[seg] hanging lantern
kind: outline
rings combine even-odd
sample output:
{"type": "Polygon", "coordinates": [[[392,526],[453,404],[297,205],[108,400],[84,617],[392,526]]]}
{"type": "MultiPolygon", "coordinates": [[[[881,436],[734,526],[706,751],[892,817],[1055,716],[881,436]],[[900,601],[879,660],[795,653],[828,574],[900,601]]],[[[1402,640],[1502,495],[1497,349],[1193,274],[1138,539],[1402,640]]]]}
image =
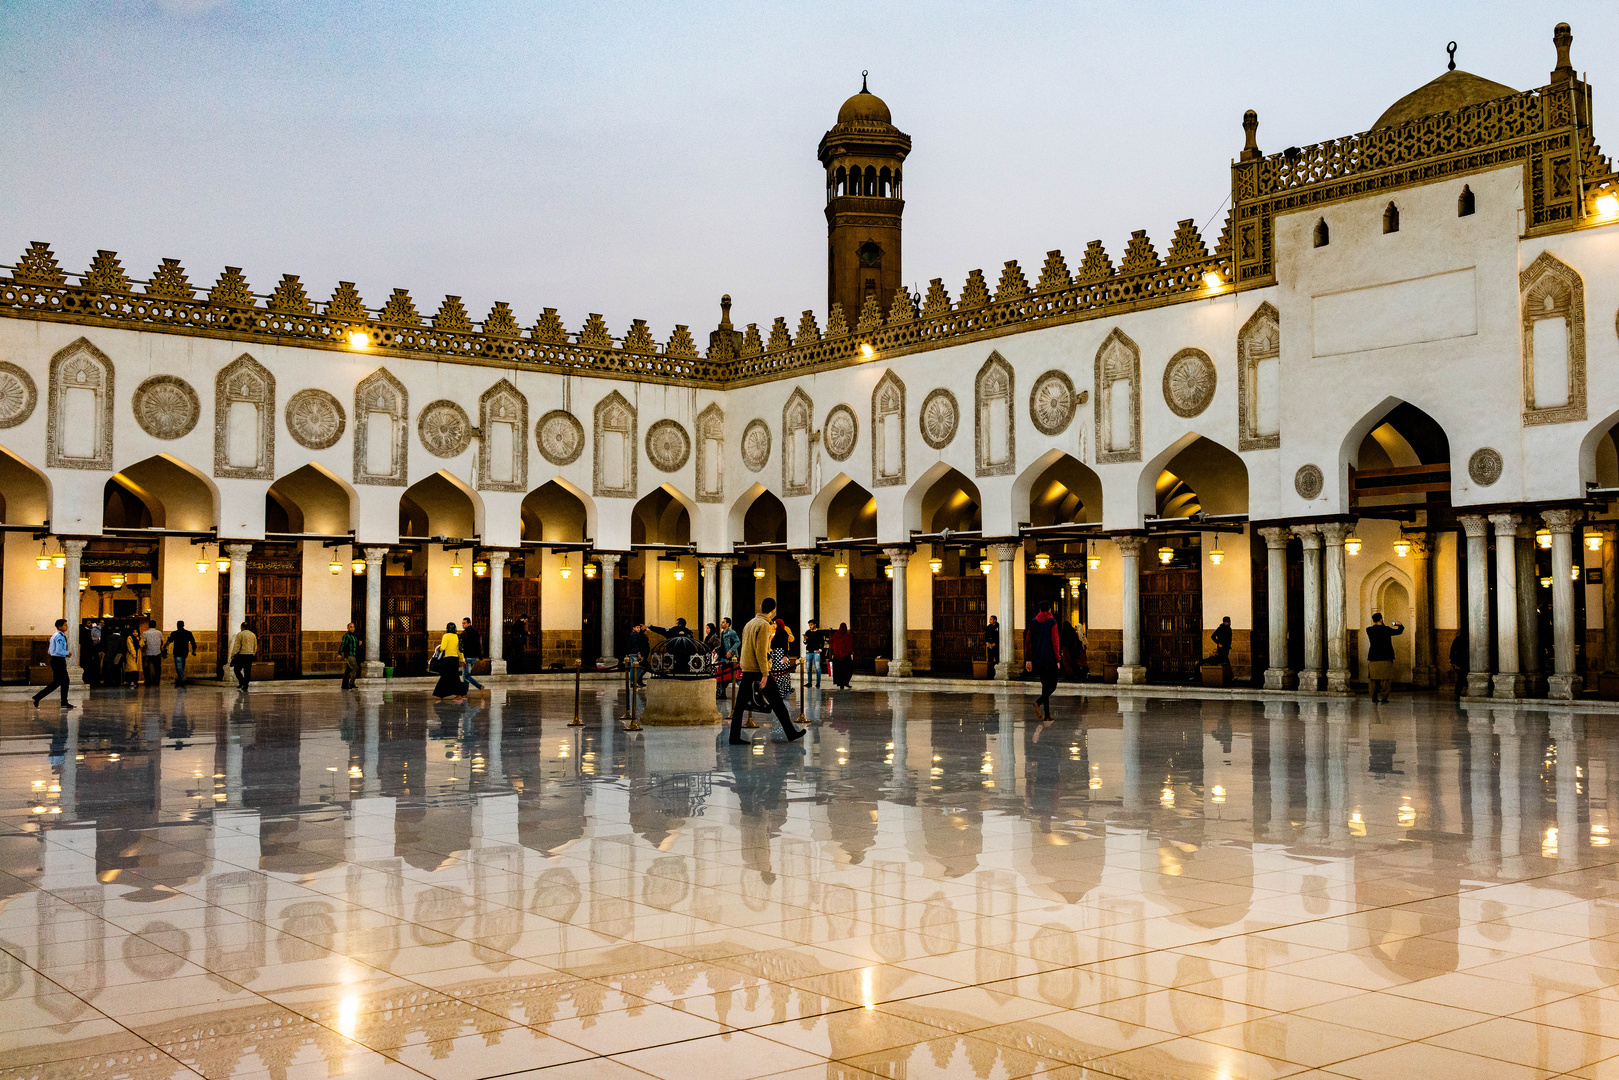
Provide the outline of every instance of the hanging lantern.
{"type": "Polygon", "coordinates": [[[683,581],[685,574],[684,568],[677,562],[673,569],[672,574],[673,579],[677,582],[683,581]]]}
{"type": "Polygon", "coordinates": [[[940,573],[943,567],[943,562],[941,558],[935,556],[930,559],[928,564],[931,572],[936,575],[940,573]]]}
{"type": "Polygon", "coordinates": [[[1038,552],[1035,556],[1034,563],[1037,570],[1046,570],[1050,564],[1050,556],[1044,552],[1038,552]]]}
{"type": "Polygon", "coordinates": [[[65,569],[67,559],[65,553],[60,550],[52,556],[52,564],[55,569],[65,569]]]}
{"type": "Polygon", "coordinates": [[[1087,540],[1086,544],[1087,558],[1087,566],[1089,570],[1094,571],[1099,569],[1101,560],[1099,554],[1098,555],[1091,545],[1087,540]]]}
{"type": "Polygon", "coordinates": [[[351,565],[352,573],[356,576],[365,576],[367,564],[363,558],[356,557],[352,560],[351,565]]]}
{"type": "Polygon", "coordinates": [[[216,557],[215,561],[217,569],[222,573],[230,572],[232,559],[224,553],[222,549],[216,547],[216,557]]]}
{"type": "Polygon", "coordinates": [[[834,568],[835,575],[840,578],[848,577],[849,567],[846,561],[846,557],[841,557],[834,568]]]}
{"type": "Polygon", "coordinates": [[[1402,537],[1394,542],[1393,547],[1396,557],[1404,558],[1408,556],[1412,546],[1410,541],[1402,536],[1402,537]]]}
{"type": "Polygon", "coordinates": [[[90,583],[89,576],[81,576],[78,581],[78,587],[80,592],[86,591],[90,583]]]}
{"type": "Polygon", "coordinates": [[[986,558],[981,558],[979,565],[980,570],[983,575],[987,576],[991,573],[992,563],[990,559],[986,558]]]}
{"type": "Polygon", "coordinates": [[[335,576],[340,574],[343,567],[342,561],[336,557],[335,551],[329,565],[329,571],[331,575],[335,576]]]}
{"type": "Polygon", "coordinates": [[[1580,576],[1581,568],[1578,564],[1571,565],[1571,574],[1572,580],[1578,580],[1580,576]]]}
{"type": "Polygon", "coordinates": [[[1550,588],[1552,584],[1552,576],[1544,576],[1540,578],[1540,585],[1544,588],[1550,588]]]}
{"type": "Polygon", "coordinates": [[[453,559],[450,569],[451,576],[455,578],[459,578],[464,570],[460,560],[458,550],[453,559]]]}
{"type": "Polygon", "coordinates": [[[752,571],[753,575],[756,580],[762,580],[765,576],[765,570],[763,566],[759,564],[755,564],[752,571]]]}
{"type": "Polygon", "coordinates": [[[1603,542],[1603,535],[1599,532],[1589,532],[1585,534],[1585,545],[1591,552],[1596,552],[1601,550],[1603,542]]]}
{"type": "Polygon", "coordinates": [[[1223,563],[1224,553],[1219,546],[1217,539],[1215,546],[1209,553],[1211,564],[1218,566],[1223,563]]]}
{"type": "Polygon", "coordinates": [[[120,573],[116,573],[112,575],[111,582],[114,589],[122,589],[126,582],[126,576],[120,573]]]}
{"type": "Polygon", "coordinates": [[[199,556],[195,564],[197,572],[205,576],[210,567],[209,561],[206,557],[205,551],[199,552],[199,556]]]}
{"type": "Polygon", "coordinates": [[[1536,539],[1538,546],[1542,549],[1550,549],[1552,546],[1552,536],[1550,530],[1546,528],[1541,528],[1536,533],[1536,539]]]}
{"type": "Polygon", "coordinates": [[[884,564],[884,570],[886,578],[891,579],[894,577],[894,569],[892,563],[884,564]]]}
{"type": "Polygon", "coordinates": [[[1358,555],[1362,547],[1362,541],[1352,533],[1344,539],[1344,548],[1346,553],[1350,556],[1354,556],[1358,555]]]}
{"type": "Polygon", "coordinates": [[[597,564],[592,562],[587,562],[584,566],[583,570],[584,576],[587,580],[594,580],[597,575],[597,564]]]}
{"type": "Polygon", "coordinates": [[[50,568],[51,560],[45,549],[45,545],[42,544],[41,553],[35,558],[36,566],[40,571],[44,571],[50,568]]]}
{"type": "Polygon", "coordinates": [[[1068,582],[1071,596],[1075,598],[1079,597],[1082,584],[1082,580],[1077,577],[1069,577],[1068,582]]]}
{"type": "Polygon", "coordinates": [[[1175,549],[1166,545],[1158,550],[1158,557],[1161,564],[1167,566],[1173,562],[1175,553],[1175,549]]]}
{"type": "Polygon", "coordinates": [[[473,564],[473,570],[475,577],[482,578],[486,576],[488,571],[488,562],[483,559],[476,559],[473,564]]]}

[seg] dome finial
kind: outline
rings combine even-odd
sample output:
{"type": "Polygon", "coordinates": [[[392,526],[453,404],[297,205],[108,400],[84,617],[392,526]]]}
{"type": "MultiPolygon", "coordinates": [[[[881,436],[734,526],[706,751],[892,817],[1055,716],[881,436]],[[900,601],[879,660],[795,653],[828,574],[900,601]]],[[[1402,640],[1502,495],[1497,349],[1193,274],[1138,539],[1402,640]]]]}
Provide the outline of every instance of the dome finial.
{"type": "Polygon", "coordinates": [[[1258,122],[1257,112],[1253,110],[1247,110],[1244,114],[1242,125],[1245,135],[1245,145],[1238,159],[1242,161],[1259,160],[1262,156],[1256,140],[1258,122]]]}
{"type": "Polygon", "coordinates": [[[867,86],[867,77],[870,71],[862,70],[862,86],[861,93],[869,93],[867,86]]]}
{"type": "Polygon", "coordinates": [[[1454,40],[1448,43],[1446,50],[1449,56],[1448,70],[1452,71],[1456,70],[1456,66],[1454,57],[1457,50],[1457,42],[1454,40]]]}

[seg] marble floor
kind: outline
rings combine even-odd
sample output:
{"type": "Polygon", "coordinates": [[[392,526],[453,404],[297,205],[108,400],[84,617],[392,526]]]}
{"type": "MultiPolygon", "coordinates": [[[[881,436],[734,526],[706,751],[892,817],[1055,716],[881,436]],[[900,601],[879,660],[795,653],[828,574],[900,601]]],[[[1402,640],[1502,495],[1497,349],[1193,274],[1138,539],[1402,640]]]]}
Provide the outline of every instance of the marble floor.
{"type": "Polygon", "coordinates": [[[1060,699],[1054,722],[1037,723],[1028,697],[898,691],[811,693],[805,742],[729,747],[717,728],[621,731],[616,688],[586,689],[584,727],[571,727],[572,688],[503,689],[456,707],[414,692],[279,691],[261,685],[245,696],[213,688],[89,697],[76,712],[0,701],[0,1080],[331,1080],[868,1078],[1179,1077],[1619,1077],[1619,727],[1619,718],[1532,706],[1458,706],[1447,700],[1060,699]]]}

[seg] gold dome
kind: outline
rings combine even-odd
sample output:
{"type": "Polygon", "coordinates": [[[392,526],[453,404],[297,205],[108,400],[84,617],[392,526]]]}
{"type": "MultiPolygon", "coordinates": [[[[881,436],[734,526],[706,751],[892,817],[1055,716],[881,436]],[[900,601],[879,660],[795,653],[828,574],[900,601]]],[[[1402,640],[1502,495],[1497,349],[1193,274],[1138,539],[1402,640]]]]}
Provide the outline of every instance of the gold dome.
{"type": "Polygon", "coordinates": [[[860,92],[846,100],[839,111],[837,123],[841,124],[858,121],[863,121],[892,124],[890,109],[882,99],[869,92],[866,85],[866,72],[862,71],[862,88],[860,92]]]}
{"type": "Polygon", "coordinates": [[[1460,70],[1450,70],[1397,101],[1378,118],[1372,129],[1389,127],[1486,101],[1518,94],[1513,88],[1460,70]]]}

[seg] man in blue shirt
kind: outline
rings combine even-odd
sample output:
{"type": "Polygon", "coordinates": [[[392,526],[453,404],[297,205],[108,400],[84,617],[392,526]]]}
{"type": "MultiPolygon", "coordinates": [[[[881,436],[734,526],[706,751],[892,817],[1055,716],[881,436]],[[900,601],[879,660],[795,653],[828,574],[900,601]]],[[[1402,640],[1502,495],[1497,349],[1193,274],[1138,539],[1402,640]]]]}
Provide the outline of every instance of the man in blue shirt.
{"type": "Polygon", "coordinates": [[[48,659],[52,674],[52,681],[33,697],[33,705],[37,709],[42,699],[49,696],[53,689],[60,688],[60,706],[63,710],[76,708],[68,700],[68,681],[67,661],[70,651],[66,633],[67,619],[57,619],[55,623],[55,632],[50,639],[48,646],[48,659]]]}

